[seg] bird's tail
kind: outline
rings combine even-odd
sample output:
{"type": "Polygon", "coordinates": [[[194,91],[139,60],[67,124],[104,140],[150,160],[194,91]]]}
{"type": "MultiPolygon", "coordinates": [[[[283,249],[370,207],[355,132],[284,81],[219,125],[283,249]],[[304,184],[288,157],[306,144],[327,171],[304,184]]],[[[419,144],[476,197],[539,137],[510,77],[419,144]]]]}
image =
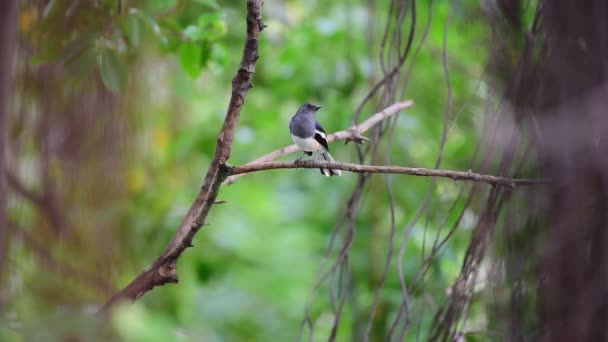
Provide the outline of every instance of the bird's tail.
{"type": "MultiPolygon", "coordinates": [[[[327,177],[334,176],[341,176],[341,172],[340,170],[332,169],[321,168],[320,170],[322,175],[327,177]]],[[[317,159],[326,161],[333,162],[335,161],[328,151],[326,151],[322,150],[321,152],[320,150],[317,159]]]]}

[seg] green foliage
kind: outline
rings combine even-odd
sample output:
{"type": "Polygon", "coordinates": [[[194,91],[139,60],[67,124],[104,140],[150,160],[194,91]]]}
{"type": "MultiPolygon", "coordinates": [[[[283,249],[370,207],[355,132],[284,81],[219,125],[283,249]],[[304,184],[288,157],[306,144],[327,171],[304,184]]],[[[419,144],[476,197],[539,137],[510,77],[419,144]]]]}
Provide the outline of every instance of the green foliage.
{"type": "MultiPolygon", "coordinates": [[[[92,1],[80,6],[68,17],[70,1],[53,0],[19,33],[33,52],[29,66],[62,66],[66,76],[52,94],[30,96],[54,96],[68,102],[84,93],[94,93],[98,83],[114,93],[121,130],[130,139],[117,150],[127,164],[114,175],[119,188],[106,202],[96,193],[89,203],[77,202],[67,215],[88,236],[75,242],[82,250],[69,250],[62,241],[51,253],[59,260],[94,270],[120,288],[159,256],[195,198],[213,154],[242,50],[245,30],[243,1],[183,0],[123,1],[122,15],[117,14],[116,1],[92,1]],[[81,255],[99,250],[89,261],[81,255]]],[[[325,287],[310,297],[322,270],[334,259],[339,243],[326,258],[325,250],[356,184],[356,175],[348,173],[339,178],[323,179],[317,170],[277,170],[246,175],[235,184],[221,189],[220,198],[228,203],[213,207],[209,221],[178,263],[179,284],[154,289],[134,305],[117,308],[107,326],[99,327],[90,305],[102,303],[110,293],[98,293],[75,280],[67,291],[62,275],[44,273],[34,252],[15,244],[11,252],[19,267],[11,277],[22,280],[11,294],[6,315],[0,319],[0,340],[66,340],[72,337],[135,341],[286,341],[298,335],[306,306],[312,299],[310,311],[317,341],[327,340],[335,317],[325,287]],[[28,335],[24,326],[50,335],[28,335]],[[78,317],[76,325],[70,321],[66,315],[78,317]],[[56,306],[69,308],[58,312],[56,306]]],[[[379,1],[377,11],[370,11],[364,2],[297,1],[265,2],[264,19],[267,26],[260,39],[260,56],[252,88],[243,109],[229,163],[238,165],[291,143],[286,124],[300,104],[309,101],[324,105],[318,117],[328,132],[350,128],[355,108],[380,77],[378,51],[389,2],[379,1]]],[[[356,235],[349,257],[355,290],[351,299],[361,312],[348,307],[342,317],[338,341],[355,340],[354,324],[366,322],[389,247],[395,250],[381,298],[371,340],[382,340],[403,300],[396,259],[407,229],[429,189],[431,179],[377,175],[369,183],[356,220],[356,235]],[[390,243],[391,213],[387,188],[389,178],[393,189],[396,239],[390,243]]],[[[410,302],[426,309],[416,312],[417,325],[405,340],[427,339],[434,312],[428,301],[441,302],[458,274],[477,214],[475,204],[465,209],[460,184],[441,179],[434,188],[427,215],[412,228],[403,259],[403,277],[408,285],[418,282],[421,261],[428,257],[436,234],[442,239],[463,210],[463,224],[431,260],[426,280],[410,292],[410,302]]],[[[438,155],[447,101],[447,89],[442,60],[443,36],[449,11],[448,1],[436,1],[427,41],[415,60],[405,64],[412,71],[405,97],[417,104],[399,116],[390,152],[386,136],[379,147],[383,153],[375,163],[433,168],[438,155]]],[[[482,50],[485,28],[466,14],[478,10],[464,4],[450,25],[447,54],[453,93],[452,116],[467,104],[449,133],[442,168],[465,170],[476,145],[483,98],[475,92],[487,58],[482,50]]],[[[14,205],[12,213],[29,227],[43,221],[30,206],[14,205]]],[[[339,160],[354,162],[358,159],[354,145],[332,144],[332,154],[339,160]]],[[[428,5],[419,6],[414,49],[420,44],[429,15],[428,5]]],[[[21,19],[37,6],[34,1],[23,1],[21,19]]],[[[362,120],[378,108],[376,98],[363,109],[362,120]]],[[[482,306],[474,313],[479,322],[486,314],[482,306]]],[[[80,191],[88,194],[91,190],[82,184],[80,191]]],[[[96,118],[110,116],[96,110],[96,118]]],[[[24,159],[40,157],[32,152],[24,159]]]]}
{"type": "Polygon", "coordinates": [[[132,13],[128,16],[127,23],[128,27],[124,30],[128,33],[127,34],[129,42],[134,48],[138,48],[143,40],[145,25],[145,21],[141,16],[136,13],[132,13]]]}
{"type": "Polygon", "coordinates": [[[154,14],[158,11],[164,11],[179,7],[175,1],[151,1],[145,7],[128,9],[128,13],[121,17],[113,9],[114,1],[105,1],[89,7],[76,5],[76,8],[81,9],[73,19],[77,26],[74,31],[69,32],[69,40],[61,39],[67,33],[66,28],[58,25],[69,10],[68,5],[65,1],[55,0],[49,2],[45,9],[38,25],[26,28],[39,35],[58,35],[32,41],[36,46],[36,54],[30,58],[33,64],[53,63],[61,56],[76,82],[87,78],[96,59],[99,73],[105,86],[114,93],[124,90],[128,76],[126,64],[138,53],[150,32],[155,43],[162,49],[178,56],[184,71],[193,78],[198,77],[212,59],[221,64],[223,56],[221,48],[216,48],[217,43],[226,34],[227,28],[218,4],[214,1],[198,1],[202,14],[194,18],[188,11],[180,11],[178,16],[164,16],[159,21],[154,14]]]}
{"type": "Polygon", "coordinates": [[[106,49],[99,55],[98,64],[102,79],[106,87],[113,92],[118,92],[123,89],[126,83],[126,73],[127,71],[124,62],[114,50],[106,49]]]}

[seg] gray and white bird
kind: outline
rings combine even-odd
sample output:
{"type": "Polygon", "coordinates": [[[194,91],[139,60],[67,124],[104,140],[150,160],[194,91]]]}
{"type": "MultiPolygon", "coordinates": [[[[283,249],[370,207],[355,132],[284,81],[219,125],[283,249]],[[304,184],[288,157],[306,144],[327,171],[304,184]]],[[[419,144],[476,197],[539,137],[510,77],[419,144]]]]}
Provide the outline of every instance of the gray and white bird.
{"type": "MultiPolygon", "coordinates": [[[[323,128],[316,119],[316,113],[322,107],[311,103],[307,103],[300,107],[300,108],[292,118],[289,124],[290,133],[294,142],[306,155],[310,156],[315,152],[317,159],[331,162],[335,161],[331,155],[330,156],[326,133],[323,128]]],[[[341,171],[339,170],[320,168],[321,174],[325,176],[341,176],[341,171]]]]}

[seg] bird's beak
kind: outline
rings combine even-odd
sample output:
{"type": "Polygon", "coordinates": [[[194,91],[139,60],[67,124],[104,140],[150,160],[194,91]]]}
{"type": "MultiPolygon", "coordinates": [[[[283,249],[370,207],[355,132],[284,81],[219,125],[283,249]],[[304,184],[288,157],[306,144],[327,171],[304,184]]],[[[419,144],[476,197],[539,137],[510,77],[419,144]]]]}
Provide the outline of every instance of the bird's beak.
{"type": "Polygon", "coordinates": [[[323,107],[319,105],[316,105],[315,108],[315,110],[318,110],[323,107]]]}

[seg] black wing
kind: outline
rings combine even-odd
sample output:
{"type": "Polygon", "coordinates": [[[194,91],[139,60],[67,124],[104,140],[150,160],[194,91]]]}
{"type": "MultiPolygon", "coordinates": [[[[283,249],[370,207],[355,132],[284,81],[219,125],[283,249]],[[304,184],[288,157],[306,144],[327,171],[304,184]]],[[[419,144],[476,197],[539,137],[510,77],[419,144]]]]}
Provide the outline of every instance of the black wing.
{"type": "Polygon", "coordinates": [[[315,122],[315,132],[314,139],[320,144],[328,151],[329,151],[327,139],[325,131],[321,125],[317,122],[315,122]]]}

